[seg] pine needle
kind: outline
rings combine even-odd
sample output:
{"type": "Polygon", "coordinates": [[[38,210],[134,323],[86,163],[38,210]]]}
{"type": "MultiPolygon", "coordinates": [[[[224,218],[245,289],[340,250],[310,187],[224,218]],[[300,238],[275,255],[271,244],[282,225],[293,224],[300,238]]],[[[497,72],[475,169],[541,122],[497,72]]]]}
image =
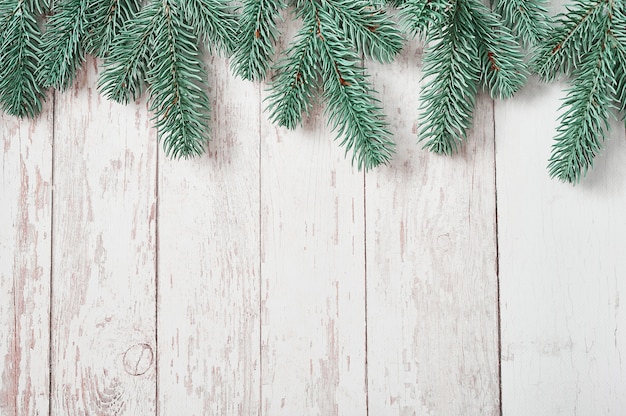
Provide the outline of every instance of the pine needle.
{"type": "Polygon", "coordinates": [[[434,152],[448,155],[457,152],[471,126],[477,91],[481,83],[487,86],[493,98],[506,98],[511,96],[525,84],[527,71],[519,42],[497,13],[490,10],[477,0],[406,0],[401,3],[400,15],[407,31],[425,40],[426,45],[423,61],[423,85],[421,95],[419,141],[425,142],[425,147],[434,152]]]}
{"type": "Polygon", "coordinates": [[[603,149],[603,144],[609,134],[609,119],[615,111],[624,111],[626,99],[626,6],[623,1],[607,0],[577,0],[557,17],[555,27],[539,50],[534,62],[543,78],[549,81],[561,74],[571,75],[570,86],[561,108],[562,113],[559,118],[559,124],[548,167],[551,176],[566,182],[578,183],[593,166],[594,159],[603,149]]]}
{"type": "Polygon", "coordinates": [[[37,77],[40,64],[42,35],[37,23],[37,14],[44,11],[42,5],[30,4],[23,0],[8,0],[0,5],[0,104],[3,110],[12,115],[23,117],[35,117],[41,110],[44,98],[44,89],[37,77]]]}
{"type": "MultiPolygon", "coordinates": [[[[386,12],[373,2],[366,0],[327,0],[322,2],[292,1],[296,17],[302,19],[303,26],[275,68],[275,75],[270,85],[267,108],[271,119],[279,125],[293,128],[302,123],[302,117],[307,114],[315,101],[316,94],[321,88],[322,96],[326,103],[326,114],[329,124],[336,133],[340,144],[347,152],[352,152],[352,162],[360,169],[368,169],[388,162],[395,148],[382,110],[375,96],[376,92],[368,82],[362,63],[362,54],[382,62],[390,62],[402,47],[402,37],[386,12]]],[[[256,76],[264,76],[266,67],[253,62],[257,58],[266,63],[269,56],[250,54],[250,47],[245,45],[235,57],[240,73],[244,75],[249,67],[255,70],[247,72],[256,76]]],[[[263,51],[270,52],[269,44],[263,51]]]]}
{"type": "Polygon", "coordinates": [[[227,48],[232,39],[230,29],[220,28],[220,34],[210,34],[205,31],[212,30],[212,24],[205,14],[211,14],[211,10],[204,7],[215,6],[217,15],[226,11],[224,3],[197,1],[192,5],[173,0],[151,0],[136,16],[126,24],[120,34],[113,42],[99,81],[99,88],[107,97],[123,103],[137,99],[147,87],[150,98],[150,109],[154,114],[158,136],[167,155],[173,158],[189,157],[202,153],[209,136],[209,100],[206,92],[208,88],[206,76],[198,45],[200,32],[208,38],[221,39],[225,44],[219,47],[227,48]],[[190,24],[191,19],[197,23],[195,27],[190,24]]]}

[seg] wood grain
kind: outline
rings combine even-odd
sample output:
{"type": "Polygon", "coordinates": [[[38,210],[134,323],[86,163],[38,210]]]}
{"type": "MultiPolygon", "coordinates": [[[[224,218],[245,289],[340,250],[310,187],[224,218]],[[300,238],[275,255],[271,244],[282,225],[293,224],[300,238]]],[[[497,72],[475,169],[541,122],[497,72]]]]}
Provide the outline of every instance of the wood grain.
{"type": "Polygon", "coordinates": [[[49,384],[49,327],[51,243],[52,163],[52,95],[36,120],[22,120],[0,114],[0,149],[2,164],[0,168],[0,334],[0,416],[43,415],[48,414],[49,384]]]}
{"type": "Polygon", "coordinates": [[[504,416],[527,415],[598,415],[621,414],[626,407],[626,368],[621,361],[626,351],[626,311],[620,303],[626,293],[626,261],[624,247],[626,192],[626,144],[623,123],[612,123],[613,132],[603,155],[597,158],[594,170],[576,187],[549,179],[546,168],[564,86],[559,84],[547,86],[534,80],[515,100],[496,105],[496,126],[498,174],[498,208],[502,325],[502,366],[503,412],[504,416]]]}
{"type": "MultiPolygon", "coordinates": [[[[393,163],[364,175],[351,168],[318,107],[301,129],[290,131],[272,126],[260,111],[265,87],[231,78],[225,58],[208,60],[213,110],[212,141],[205,157],[171,162],[160,152],[145,101],[125,107],[102,100],[95,89],[96,67],[91,59],[71,90],[48,102],[42,115],[33,122],[0,115],[0,416],[59,415],[177,415],[348,416],[469,415],[554,416],[621,414],[626,407],[625,324],[626,261],[623,236],[626,231],[626,131],[616,122],[605,152],[583,182],[575,188],[549,179],[546,171],[563,85],[545,86],[534,81],[514,99],[494,105],[485,95],[478,99],[475,126],[460,155],[450,158],[431,155],[416,143],[421,47],[412,41],[393,65],[366,64],[385,107],[398,147],[393,163]],[[501,315],[501,357],[498,348],[498,310],[501,315]]],[[[289,21],[285,32],[292,35],[297,26],[289,21]]]]}
{"type": "Polygon", "coordinates": [[[397,154],[391,166],[375,170],[366,176],[367,303],[369,415],[498,415],[499,409],[496,247],[492,101],[483,95],[478,98],[473,128],[460,154],[450,158],[433,155],[416,144],[417,118],[421,56],[421,46],[412,41],[394,63],[376,71],[374,82],[381,95],[397,141],[397,154]]]}
{"type": "Polygon", "coordinates": [[[226,59],[210,58],[208,69],[212,104],[211,141],[206,155],[198,159],[174,161],[168,160],[160,152],[159,194],[159,415],[257,415],[259,411],[260,356],[259,335],[259,86],[231,77],[226,59]]]}
{"type": "Polygon", "coordinates": [[[351,167],[331,132],[325,126],[326,121],[319,106],[302,127],[294,131],[274,127],[264,118],[261,125],[262,146],[261,151],[261,252],[262,360],[263,364],[262,379],[263,415],[364,415],[366,411],[365,362],[364,248],[363,175],[351,167]]]}
{"type": "Polygon", "coordinates": [[[156,142],[145,104],[126,107],[106,101],[96,91],[96,61],[89,60],[71,90],[58,96],[55,114],[54,176],[55,180],[54,213],[52,315],[52,389],[51,406],[53,415],[149,415],[155,413],[156,380],[155,373],[155,319],[156,142]]]}

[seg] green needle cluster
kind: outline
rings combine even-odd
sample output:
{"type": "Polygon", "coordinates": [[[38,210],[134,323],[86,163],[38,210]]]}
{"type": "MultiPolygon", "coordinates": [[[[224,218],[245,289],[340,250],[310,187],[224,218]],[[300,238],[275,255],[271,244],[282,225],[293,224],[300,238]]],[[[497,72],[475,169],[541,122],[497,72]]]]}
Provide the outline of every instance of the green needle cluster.
{"type": "Polygon", "coordinates": [[[532,47],[536,46],[542,42],[550,29],[549,22],[547,18],[548,14],[545,0],[496,0],[493,7],[495,12],[501,16],[506,26],[512,29],[514,35],[518,37],[526,47],[532,47]]]}
{"type": "Polygon", "coordinates": [[[281,0],[244,0],[240,21],[240,33],[239,46],[233,54],[231,62],[234,73],[244,79],[257,81],[264,80],[271,65],[275,51],[275,47],[279,34],[276,23],[281,17],[280,13],[286,6],[281,0]]]}
{"type": "Polygon", "coordinates": [[[604,141],[609,130],[609,120],[615,109],[621,110],[623,119],[626,102],[626,17],[626,4],[621,0],[576,0],[566,11],[556,17],[556,26],[539,48],[533,65],[544,80],[551,80],[560,74],[571,75],[571,82],[562,106],[559,125],[548,167],[551,176],[566,182],[577,183],[593,165],[593,160],[602,150],[604,141]]]}
{"type": "Polygon", "coordinates": [[[23,117],[33,117],[41,111],[45,93],[43,84],[36,78],[41,64],[42,48],[42,34],[37,20],[48,8],[44,1],[5,0],[0,3],[0,105],[5,112],[12,115],[23,117]]]}
{"type": "Polygon", "coordinates": [[[77,72],[84,62],[87,52],[102,58],[108,54],[112,40],[120,33],[122,26],[138,11],[141,0],[63,0],[54,8],[54,12],[48,19],[44,36],[42,48],[44,52],[41,65],[40,79],[44,86],[57,88],[62,91],[67,89],[72,84],[77,72]]]}
{"type": "MultiPolygon", "coordinates": [[[[300,125],[315,101],[318,92],[326,104],[326,115],[346,152],[352,152],[352,161],[360,169],[367,169],[389,161],[393,153],[394,145],[381,108],[375,96],[376,92],[368,81],[362,61],[363,55],[381,62],[390,62],[402,47],[403,39],[390,18],[382,7],[369,0],[292,0],[287,5],[292,7],[294,16],[302,21],[302,27],[279,61],[274,67],[274,76],[270,84],[270,94],[267,99],[267,109],[272,120],[279,125],[294,128],[300,125]]],[[[280,17],[279,13],[286,5],[280,2],[245,0],[242,20],[243,40],[234,57],[233,64],[234,72],[247,79],[263,79],[269,68],[278,34],[275,23],[280,17]]]]}
{"type": "Polygon", "coordinates": [[[547,18],[546,0],[494,0],[490,9],[480,0],[241,0],[236,7],[231,0],[1,0],[0,4],[0,108],[11,115],[34,118],[41,110],[47,88],[68,89],[89,53],[105,61],[97,85],[104,96],[124,104],[135,100],[147,91],[159,137],[167,155],[177,158],[201,154],[209,137],[210,108],[203,50],[229,55],[233,74],[248,80],[263,81],[270,75],[266,110],[273,123],[292,129],[297,128],[319,100],[325,105],[325,115],[339,142],[358,169],[369,169],[389,161],[395,148],[380,103],[364,69],[364,57],[388,64],[403,47],[403,37],[384,5],[397,7],[405,32],[421,38],[425,45],[418,136],[427,149],[448,155],[459,151],[471,126],[477,93],[486,89],[495,100],[511,97],[523,86],[529,73],[522,50],[535,49],[530,67],[548,82],[561,75],[571,77],[549,163],[550,176],[576,184],[592,166],[608,134],[611,115],[619,114],[626,120],[626,2],[622,0],[576,0],[553,20],[547,18]],[[299,30],[285,50],[278,53],[276,46],[281,35],[278,24],[286,15],[302,23],[299,30]]]}
{"type": "Polygon", "coordinates": [[[202,153],[209,134],[209,104],[207,79],[199,46],[200,39],[207,39],[210,49],[233,51],[236,40],[236,14],[225,0],[150,0],[134,18],[130,19],[113,42],[99,81],[99,86],[103,94],[109,98],[122,103],[137,99],[147,86],[150,99],[150,109],[154,114],[158,135],[167,155],[176,158],[193,156],[202,153]]]}
{"type": "Polygon", "coordinates": [[[423,87],[421,97],[419,140],[425,142],[425,147],[436,153],[451,154],[457,152],[472,123],[475,99],[479,86],[487,86],[493,98],[508,98],[525,84],[527,71],[519,42],[497,13],[493,12],[477,0],[393,0],[400,5],[400,13],[407,31],[424,39],[426,44],[423,62],[423,87]]]}

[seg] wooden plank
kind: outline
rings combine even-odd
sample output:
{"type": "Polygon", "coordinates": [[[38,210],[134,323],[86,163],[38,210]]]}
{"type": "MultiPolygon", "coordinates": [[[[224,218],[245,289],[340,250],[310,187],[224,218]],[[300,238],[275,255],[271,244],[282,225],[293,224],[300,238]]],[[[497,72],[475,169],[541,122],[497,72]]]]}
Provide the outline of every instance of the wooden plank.
{"type": "Polygon", "coordinates": [[[155,413],[156,378],[155,373],[155,321],[156,142],[145,104],[124,107],[105,100],[96,91],[96,63],[89,59],[86,70],[82,72],[69,92],[58,95],[55,117],[54,175],[55,181],[54,214],[52,316],[52,389],[51,406],[53,415],[85,415],[89,414],[148,415],[155,413]]]}
{"type": "Polygon", "coordinates": [[[259,345],[259,86],[231,77],[226,59],[211,58],[208,69],[212,107],[212,138],[205,156],[191,160],[170,161],[160,153],[159,196],[159,414],[168,415],[257,415],[259,411],[260,356],[259,345]]]}
{"type": "Polygon", "coordinates": [[[366,415],[365,361],[364,248],[364,175],[353,168],[326,125],[326,121],[318,106],[304,126],[294,131],[274,127],[264,118],[261,125],[261,231],[262,373],[263,415],[366,415]]]}
{"type": "Polygon", "coordinates": [[[20,120],[0,113],[0,138],[2,158],[0,173],[0,325],[2,332],[0,339],[0,414],[4,416],[43,415],[48,414],[49,382],[49,333],[52,173],[52,95],[38,118],[34,120],[20,120]]]}
{"type": "Polygon", "coordinates": [[[397,154],[391,166],[373,171],[366,176],[367,299],[369,415],[499,415],[498,345],[495,206],[492,101],[484,96],[478,98],[473,128],[460,154],[453,157],[432,155],[416,143],[418,97],[422,50],[416,42],[411,42],[393,64],[382,67],[372,79],[379,90],[397,141],[397,154]]]}
{"type": "Polygon", "coordinates": [[[525,415],[594,415],[621,414],[626,407],[626,368],[621,361],[626,352],[626,311],[619,301],[626,296],[626,260],[624,250],[626,191],[626,143],[623,124],[613,122],[613,132],[603,155],[597,158],[594,169],[576,188],[549,178],[546,168],[557,125],[556,121],[564,86],[557,84],[547,86],[534,81],[515,100],[500,104],[496,108],[498,208],[502,325],[502,378],[503,412],[504,416],[525,415]]]}

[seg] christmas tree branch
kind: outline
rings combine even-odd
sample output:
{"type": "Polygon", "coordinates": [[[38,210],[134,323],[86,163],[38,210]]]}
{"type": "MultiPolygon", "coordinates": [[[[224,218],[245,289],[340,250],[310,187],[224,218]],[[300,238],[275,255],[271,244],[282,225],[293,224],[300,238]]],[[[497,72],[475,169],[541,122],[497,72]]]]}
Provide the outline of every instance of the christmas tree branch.
{"type": "Polygon", "coordinates": [[[124,24],[136,15],[140,7],[140,0],[90,0],[89,5],[89,11],[86,17],[88,27],[87,30],[88,35],[85,41],[87,53],[93,54],[99,57],[105,57],[109,52],[110,46],[112,42],[119,34],[124,24]]]}
{"type": "Polygon", "coordinates": [[[589,50],[597,44],[602,35],[598,29],[601,23],[605,9],[606,0],[576,0],[573,6],[567,7],[567,11],[556,17],[556,27],[549,31],[546,40],[538,48],[533,63],[534,70],[545,80],[553,80],[558,73],[570,74],[579,63],[582,56],[580,52],[589,50]]]}
{"type": "Polygon", "coordinates": [[[421,96],[419,141],[425,141],[425,147],[436,153],[451,154],[457,151],[471,125],[478,86],[481,81],[488,86],[493,98],[506,98],[511,96],[525,84],[527,72],[520,46],[511,31],[502,21],[501,17],[476,0],[403,0],[401,7],[401,16],[408,31],[423,38],[426,44],[423,61],[423,84],[421,96]]]}
{"type": "Polygon", "coordinates": [[[41,81],[46,87],[54,87],[64,91],[70,86],[78,69],[85,60],[85,52],[84,43],[87,32],[87,14],[89,10],[89,1],[79,0],[66,0],[61,2],[53,15],[49,18],[46,31],[43,36],[42,49],[44,53],[42,60],[41,81]]]}
{"type": "Polygon", "coordinates": [[[110,48],[110,54],[105,61],[104,68],[100,75],[98,87],[103,94],[108,98],[121,103],[125,103],[139,98],[143,91],[149,59],[154,44],[155,34],[159,20],[161,4],[157,1],[151,1],[136,16],[125,25],[122,31],[116,38],[110,48]]]}
{"type": "Polygon", "coordinates": [[[302,121],[303,114],[307,114],[312,106],[313,94],[318,75],[318,39],[316,20],[307,19],[304,26],[298,33],[295,41],[286,52],[286,57],[282,59],[276,69],[276,77],[270,86],[271,93],[266,99],[268,103],[267,108],[271,120],[279,125],[292,129],[296,128],[302,121]]]}
{"type": "Polygon", "coordinates": [[[615,65],[614,70],[615,80],[614,87],[616,91],[616,100],[623,119],[626,123],[626,7],[619,7],[614,10],[612,22],[614,27],[608,34],[611,40],[611,44],[614,51],[615,59],[615,65]]]}
{"type": "Polygon", "coordinates": [[[617,109],[624,111],[624,71],[626,59],[626,18],[624,2],[612,0],[576,0],[573,6],[568,8],[566,13],[559,15],[556,27],[551,31],[545,44],[541,46],[535,61],[544,79],[552,79],[560,73],[571,74],[572,80],[562,107],[564,112],[559,118],[560,123],[548,167],[551,176],[567,182],[577,183],[593,165],[594,158],[602,149],[603,143],[609,131],[609,116],[617,109]]]}
{"type": "Polygon", "coordinates": [[[232,67],[235,74],[249,80],[261,80],[265,79],[273,57],[278,33],[276,22],[280,17],[280,10],[286,6],[281,0],[244,0],[240,26],[240,43],[232,58],[232,67]]]}
{"type": "Polygon", "coordinates": [[[325,0],[324,8],[332,21],[338,22],[344,36],[356,47],[357,51],[380,62],[385,63],[391,62],[395,56],[401,49],[403,45],[402,36],[383,9],[373,7],[371,1],[363,0],[325,0]]]}
{"type": "Polygon", "coordinates": [[[33,117],[40,112],[44,98],[44,89],[37,79],[37,74],[40,63],[41,52],[40,45],[42,36],[35,15],[36,11],[30,8],[25,0],[7,0],[0,7],[0,104],[5,112],[12,115],[33,117]]]}
{"type": "Polygon", "coordinates": [[[231,5],[229,0],[186,0],[180,2],[183,9],[187,20],[196,31],[197,36],[208,41],[209,49],[213,49],[231,54],[235,50],[238,40],[238,25],[237,16],[234,9],[231,5]]]}
{"type": "Polygon", "coordinates": [[[390,2],[398,6],[402,6],[400,10],[400,16],[403,22],[404,30],[409,33],[422,39],[426,38],[430,27],[441,27],[447,17],[448,13],[450,7],[454,7],[450,0],[398,0],[390,2]]]}
{"type": "Polygon", "coordinates": [[[464,1],[452,1],[446,11],[440,28],[426,32],[428,45],[424,55],[423,78],[426,82],[421,94],[421,109],[419,139],[426,142],[425,147],[436,153],[451,154],[458,150],[458,146],[466,135],[467,129],[471,126],[476,93],[481,71],[478,61],[478,45],[471,26],[472,15],[464,1]]]}
{"type": "Polygon", "coordinates": [[[373,96],[375,92],[367,81],[358,50],[362,48],[382,60],[388,60],[401,48],[401,39],[390,24],[379,19],[386,18],[373,3],[360,0],[350,9],[344,1],[326,0],[294,0],[295,15],[303,20],[303,27],[287,50],[285,58],[281,59],[272,82],[267,108],[273,121],[281,125],[293,128],[302,121],[302,115],[310,110],[320,77],[323,85],[323,97],[327,101],[326,114],[333,129],[341,139],[340,145],[353,154],[352,160],[358,167],[368,169],[389,160],[394,148],[381,109],[373,96]]]}
{"type": "Polygon", "coordinates": [[[545,0],[497,0],[494,5],[494,11],[498,13],[503,19],[506,26],[512,29],[514,35],[520,38],[525,46],[536,46],[546,37],[550,28],[548,22],[546,4],[545,0]]]}
{"type": "Polygon", "coordinates": [[[154,39],[154,49],[150,58],[151,64],[146,72],[150,95],[150,110],[154,112],[158,134],[162,141],[167,156],[177,158],[201,154],[209,129],[208,123],[209,101],[205,91],[208,89],[201,61],[193,28],[184,21],[183,12],[174,0],[157,0],[160,5],[154,39]]]}
{"type": "Polygon", "coordinates": [[[382,110],[371,96],[373,92],[372,87],[366,82],[364,69],[357,64],[360,60],[358,54],[350,48],[350,44],[343,40],[334,30],[332,14],[326,9],[321,6],[318,10],[320,22],[319,32],[324,83],[324,94],[327,100],[327,106],[326,113],[333,128],[343,138],[341,144],[347,152],[352,150],[353,154],[352,162],[356,164],[359,169],[369,169],[378,165],[386,163],[390,160],[394,147],[382,110]]]}
{"type": "Polygon", "coordinates": [[[605,37],[602,43],[583,58],[579,69],[575,70],[574,75],[575,81],[569,91],[563,105],[565,111],[561,118],[548,168],[551,176],[567,182],[576,183],[593,164],[594,157],[601,151],[603,142],[609,127],[609,117],[612,106],[612,98],[614,91],[610,81],[613,75],[611,51],[605,37]]]}
{"type": "Polygon", "coordinates": [[[523,58],[519,44],[509,30],[496,15],[479,2],[474,0],[467,0],[472,2],[471,12],[473,17],[473,22],[479,41],[479,52],[481,56],[483,78],[489,88],[493,98],[509,98],[525,84],[527,78],[523,58]]]}

